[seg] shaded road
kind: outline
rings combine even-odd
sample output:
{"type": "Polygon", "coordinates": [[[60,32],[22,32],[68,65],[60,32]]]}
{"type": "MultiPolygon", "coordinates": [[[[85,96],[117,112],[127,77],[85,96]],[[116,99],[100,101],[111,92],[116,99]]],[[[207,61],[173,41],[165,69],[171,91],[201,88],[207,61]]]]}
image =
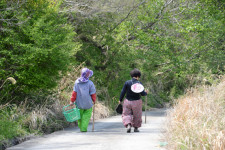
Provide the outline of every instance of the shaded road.
{"type": "Polygon", "coordinates": [[[95,132],[91,132],[92,124],[90,124],[88,130],[90,132],[82,133],[79,131],[78,127],[70,128],[47,135],[26,141],[18,145],[9,148],[6,150],[120,150],[124,149],[131,150],[163,150],[163,148],[159,146],[161,140],[163,136],[163,126],[165,123],[166,109],[156,109],[151,111],[147,112],[147,124],[144,123],[144,112],[143,115],[143,123],[139,133],[134,133],[132,128],[132,133],[126,133],[126,128],[123,127],[122,120],[121,116],[115,116],[108,118],[95,121],[95,132]]]}

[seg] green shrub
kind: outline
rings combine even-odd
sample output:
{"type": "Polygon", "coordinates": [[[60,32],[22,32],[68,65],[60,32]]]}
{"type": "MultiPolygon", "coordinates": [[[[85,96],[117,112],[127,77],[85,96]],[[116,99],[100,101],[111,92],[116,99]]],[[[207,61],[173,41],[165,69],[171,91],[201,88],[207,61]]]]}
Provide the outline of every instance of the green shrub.
{"type": "Polygon", "coordinates": [[[18,81],[16,85],[5,84],[0,93],[2,95],[7,95],[0,100],[3,101],[11,100],[13,96],[40,90],[40,89],[47,90],[56,86],[57,85],[57,81],[67,69],[71,62],[74,62],[73,56],[81,45],[73,40],[76,34],[73,30],[72,26],[67,23],[67,17],[63,14],[59,12],[57,5],[53,5],[49,2],[40,0],[36,1],[32,0],[27,3],[14,3],[10,1],[0,1],[0,8],[8,11],[1,11],[4,18],[11,21],[8,22],[0,20],[1,31],[0,38],[0,86],[6,78],[10,76],[15,78],[18,81]],[[7,8],[11,6],[11,10],[7,8]],[[20,6],[20,9],[16,8],[20,6]]]}
{"type": "Polygon", "coordinates": [[[24,135],[28,133],[26,128],[25,128],[21,122],[23,121],[21,120],[25,120],[26,117],[27,116],[18,114],[17,109],[17,107],[12,105],[13,106],[7,107],[5,108],[0,110],[0,141],[1,141],[24,135]]]}

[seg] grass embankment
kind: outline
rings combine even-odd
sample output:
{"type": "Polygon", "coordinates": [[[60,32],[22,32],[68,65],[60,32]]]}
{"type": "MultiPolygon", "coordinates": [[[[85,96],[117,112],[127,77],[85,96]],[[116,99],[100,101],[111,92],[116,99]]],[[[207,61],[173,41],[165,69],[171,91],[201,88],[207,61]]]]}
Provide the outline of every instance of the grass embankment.
{"type": "Polygon", "coordinates": [[[167,128],[167,136],[169,145],[169,149],[176,150],[176,149],[189,150],[225,150],[225,77],[218,85],[209,86],[204,86],[189,90],[185,95],[177,100],[173,110],[168,115],[169,120],[167,128]]]}
{"type": "MultiPolygon", "coordinates": [[[[31,108],[26,105],[26,103],[24,103],[18,106],[9,104],[4,106],[0,106],[0,150],[1,148],[1,144],[2,144],[6,145],[3,147],[8,147],[14,143],[18,143],[22,141],[31,136],[50,133],[64,128],[70,126],[75,126],[75,122],[73,123],[68,123],[62,113],[62,107],[66,105],[65,102],[62,102],[58,100],[51,105],[41,105],[34,107],[36,108],[31,108]],[[12,140],[12,142],[11,142],[7,140],[12,140]]],[[[109,114],[109,110],[101,103],[97,102],[96,104],[95,113],[95,119],[103,118],[108,116],[109,114]]]]}
{"type": "MultiPolygon", "coordinates": [[[[83,66],[83,65],[72,68],[71,72],[66,75],[59,83],[58,87],[52,91],[52,94],[46,96],[41,92],[37,94],[32,97],[29,97],[25,100],[19,105],[11,104],[0,105],[0,149],[3,149],[12,145],[16,144],[25,140],[31,136],[50,133],[64,128],[70,126],[75,126],[75,123],[68,123],[62,113],[63,106],[68,105],[70,100],[70,97],[72,92],[75,79],[80,75],[80,70],[83,66]]],[[[100,102],[98,101],[95,108],[95,119],[103,118],[109,116],[109,109],[100,102]]]]}

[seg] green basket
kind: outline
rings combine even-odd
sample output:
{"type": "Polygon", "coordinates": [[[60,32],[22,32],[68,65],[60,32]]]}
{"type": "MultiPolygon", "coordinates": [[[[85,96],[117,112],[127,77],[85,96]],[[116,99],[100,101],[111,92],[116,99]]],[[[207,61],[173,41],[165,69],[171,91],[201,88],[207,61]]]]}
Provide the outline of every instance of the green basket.
{"type": "Polygon", "coordinates": [[[66,105],[68,106],[64,106],[63,109],[63,113],[65,117],[68,122],[73,122],[80,119],[80,110],[78,108],[74,108],[67,110],[64,109],[68,107],[71,105],[66,105]]]}

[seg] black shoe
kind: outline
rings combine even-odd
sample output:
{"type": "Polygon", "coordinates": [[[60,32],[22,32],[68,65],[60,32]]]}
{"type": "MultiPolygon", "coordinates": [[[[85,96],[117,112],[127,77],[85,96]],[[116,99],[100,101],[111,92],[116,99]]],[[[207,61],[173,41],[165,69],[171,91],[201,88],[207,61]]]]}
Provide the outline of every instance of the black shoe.
{"type": "Polygon", "coordinates": [[[136,126],[134,129],[134,132],[140,132],[136,126]]]}
{"type": "Polygon", "coordinates": [[[130,133],[131,131],[131,125],[129,123],[127,127],[128,128],[127,131],[127,133],[130,133]]]}

